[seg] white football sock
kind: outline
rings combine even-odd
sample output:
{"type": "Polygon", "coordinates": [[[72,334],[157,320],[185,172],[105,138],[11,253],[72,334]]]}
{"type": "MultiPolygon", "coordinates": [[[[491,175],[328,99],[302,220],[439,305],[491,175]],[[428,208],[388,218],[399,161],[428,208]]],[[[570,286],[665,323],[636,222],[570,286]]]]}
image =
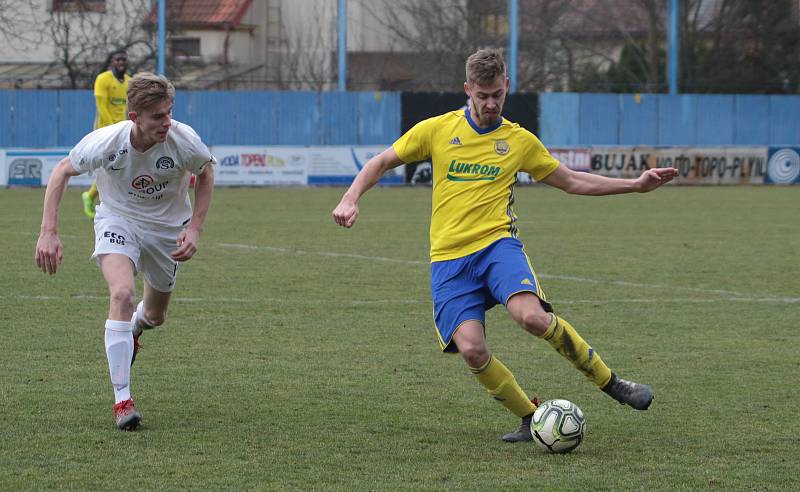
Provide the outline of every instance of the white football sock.
{"type": "Polygon", "coordinates": [[[134,335],[138,335],[145,329],[150,329],[154,326],[146,320],[144,313],[143,300],[138,303],[132,319],[133,326],[132,330],[134,335]]]}
{"type": "Polygon", "coordinates": [[[132,323],[124,321],[106,320],[105,327],[105,344],[111,380],[115,394],[115,404],[130,398],[130,370],[133,351],[132,323]]]}

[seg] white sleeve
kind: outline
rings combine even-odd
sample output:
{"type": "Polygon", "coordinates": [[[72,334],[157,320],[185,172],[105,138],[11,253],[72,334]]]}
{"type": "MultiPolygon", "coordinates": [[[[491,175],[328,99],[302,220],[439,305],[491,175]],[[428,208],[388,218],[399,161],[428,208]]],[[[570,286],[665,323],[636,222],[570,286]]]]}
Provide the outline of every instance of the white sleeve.
{"type": "Polygon", "coordinates": [[[210,162],[213,166],[217,162],[215,158],[197,133],[189,125],[183,125],[186,132],[186,138],[188,143],[187,152],[188,167],[189,171],[196,175],[202,173],[205,165],[210,162]]]}
{"type": "Polygon", "coordinates": [[[74,169],[81,174],[93,171],[102,166],[103,160],[101,156],[98,156],[97,147],[91,133],[83,138],[76,146],[72,148],[69,154],[69,158],[74,169]]]}

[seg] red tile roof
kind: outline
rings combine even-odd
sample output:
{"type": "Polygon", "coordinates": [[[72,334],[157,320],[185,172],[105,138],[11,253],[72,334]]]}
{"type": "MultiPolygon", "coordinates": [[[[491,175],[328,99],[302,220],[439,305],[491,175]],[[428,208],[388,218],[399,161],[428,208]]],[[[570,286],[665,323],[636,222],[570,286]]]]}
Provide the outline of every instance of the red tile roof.
{"type": "MultiPolygon", "coordinates": [[[[167,23],[185,27],[189,26],[196,27],[209,27],[238,26],[253,0],[172,0],[167,3],[167,23]]],[[[157,4],[146,18],[148,22],[155,23],[157,14],[157,4]]]]}

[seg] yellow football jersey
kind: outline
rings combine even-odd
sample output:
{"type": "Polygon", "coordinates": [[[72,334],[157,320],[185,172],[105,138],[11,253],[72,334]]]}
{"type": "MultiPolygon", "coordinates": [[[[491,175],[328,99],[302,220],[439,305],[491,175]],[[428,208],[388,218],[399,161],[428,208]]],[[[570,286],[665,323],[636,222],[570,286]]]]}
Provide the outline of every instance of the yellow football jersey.
{"type": "Polygon", "coordinates": [[[111,70],[107,70],[96,77],[94,87],[94,94],[96,99],[97,115],[95,122],[95,129],[104,127],[127,119],[127,93],[130,76],[125,74],[122,83],[115,77],[111,70]]]}
{"type": "Polygon", "coordinates": [[[408,163],[430,159],[432,163],[433,184],[432,213],[430,232],[431,261],[441,261],[463,257],[484,248],[502,237],[516,237],[517,233],[514,205],[514,190],[518,171],[525,171],[538,181],[548,177],[560,164],[533,134],[515,123],[502,119],[496,126],[480,129],[471,118],[468,110],[461,109],[422,121],[413,127],[392,145],[402,161],[408,163]]]}

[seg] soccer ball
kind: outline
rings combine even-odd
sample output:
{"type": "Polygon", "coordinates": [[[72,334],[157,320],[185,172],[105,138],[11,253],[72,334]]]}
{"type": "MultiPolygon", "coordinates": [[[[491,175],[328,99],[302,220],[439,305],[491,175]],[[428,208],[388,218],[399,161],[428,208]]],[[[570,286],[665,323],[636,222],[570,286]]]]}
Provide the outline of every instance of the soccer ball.
{"type": "Polygon", "coordinates": [[[570,401],[562,399],[556,399],[543,402],[534,413],[531,422],[531,430],[534,440],[546,451],[553,453],[567,453],[578,447],[582,441],[586,430],[586,420],[583,413],[579,407],[570,401]]]}

